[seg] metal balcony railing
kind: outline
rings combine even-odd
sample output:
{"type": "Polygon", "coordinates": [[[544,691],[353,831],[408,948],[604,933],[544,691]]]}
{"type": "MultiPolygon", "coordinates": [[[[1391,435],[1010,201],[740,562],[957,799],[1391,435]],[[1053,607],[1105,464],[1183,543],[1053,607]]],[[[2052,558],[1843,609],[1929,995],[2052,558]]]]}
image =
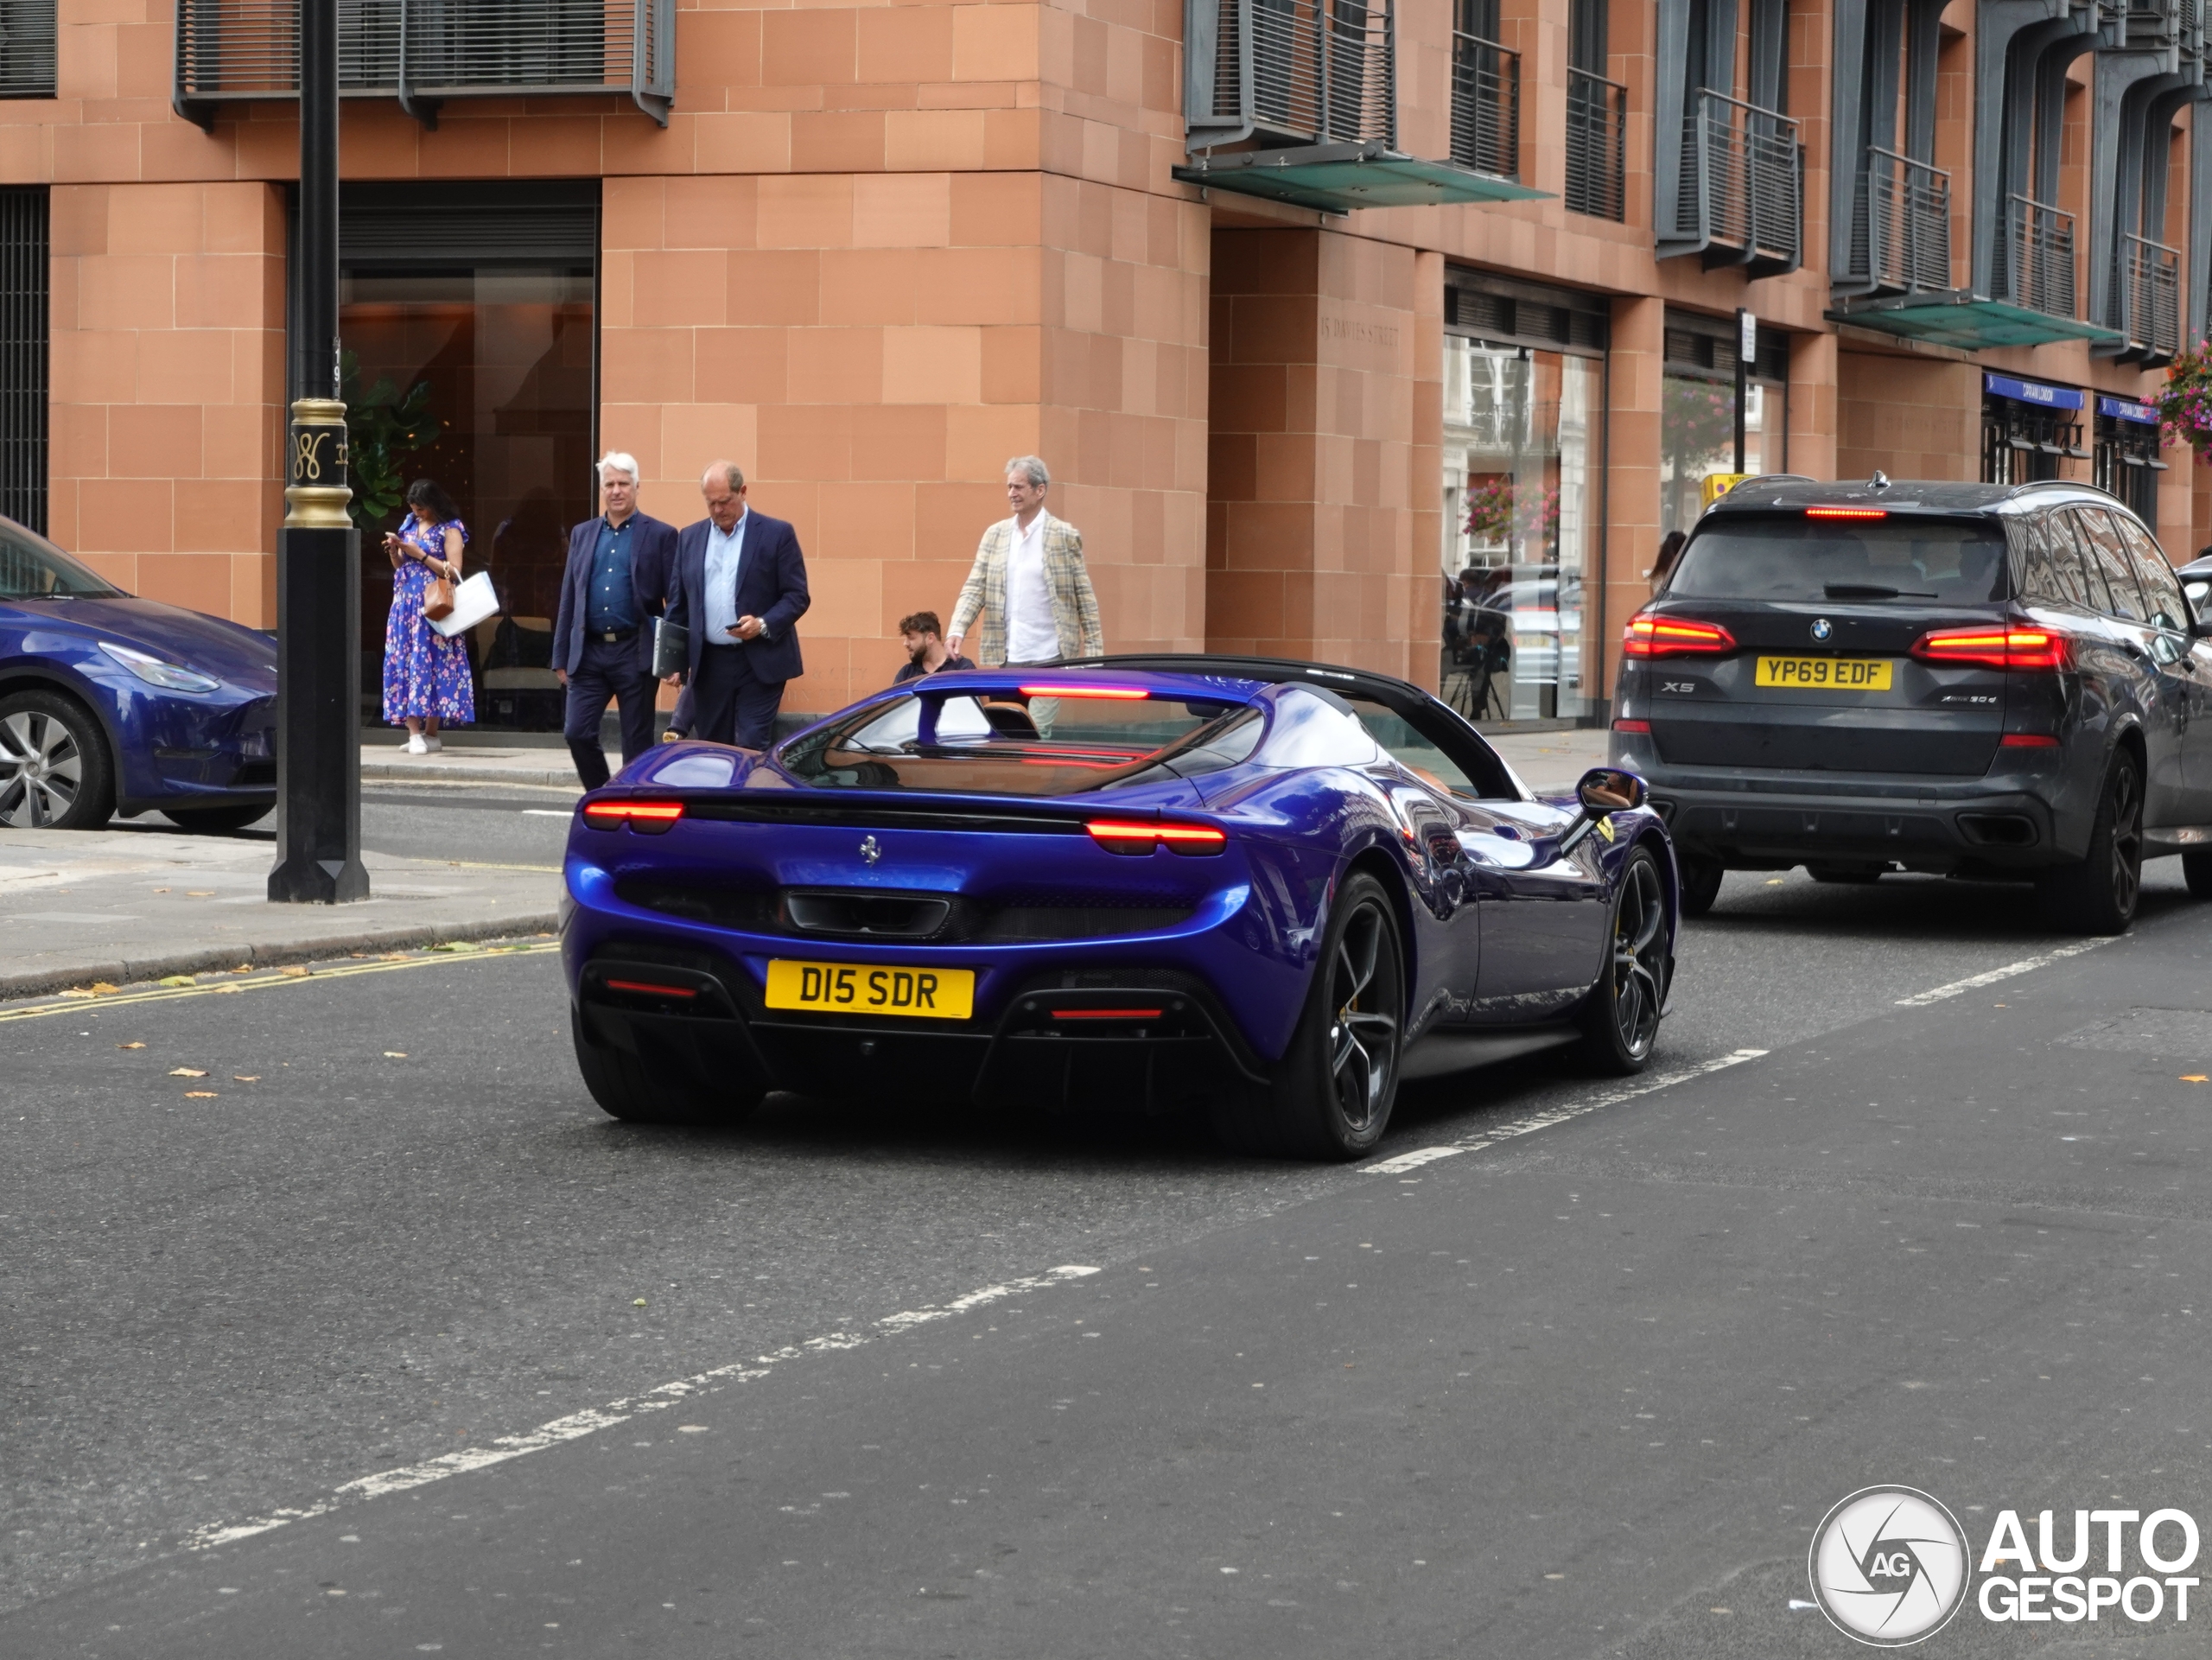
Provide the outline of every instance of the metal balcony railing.
{"type": "Polygon", "coordinates": [[[2181,340],[2180,295],[2180,256],[2178,249],[2125,232],[2121,239],[2121,282],[2119,294],[2125,315],[2121,321],[2129,354],[2144,360],[2167,362],[2178,353],[2181,340]]]}
{"type": "Polygon", "coordinates": [[[54,98],[56,93],[56,0],[0,0],[0,98],[54,98]]]}
{"type": "Polygon", "coordinates": [[[1796,268],[1802,258],[1802,149],[1796,120],[1708,89],[1700,89],[1690,100],[1681,148],[1676,233],[1739,251],[1742,264],[1769,275],[1796,268]]]}
{"type": "Polygon", "coordinates": [[[2010,288],[2006,297],[2028,308],[2067,319],[2077,318],[2075,217],[2062,210],[2016,194],[2007,196],[2004,270],[2010,288]]]}
{"type": "MultiPolygon", "coordinates": [[[[674,91],[674,0],[339,0],[340,94],[394,97],[404,109],[433,124],[438,101],[461,97],[599,93],[626,96],[664,126],[674,91]]],[[[180,113],[207,126],[219,102],[297,96],[297,5],[283,0],[177,0],[174,102],[180,113]]]]}
{"type": "Polygon", "coordinates": [[[1520,54],[1474,35],[1454,30],[1450,157],[1454,162],[1478,172],[1517,180],[1521,69],[1520,54]]]}
{"type": "Polygon", "coordinates": [[[1625,145],[1628,100],[1628,87],[1587,71],[1569,68],[1567,78],[1564,203],[1568,211],[1622,222],[1624,218],[1625,145]]]}
{"type": "Polygon", "coordinates": [[[1234,112],[1242,111],[1252,131],[1306,143],[1382,142],[1395,148],[1395,29],[1389,0],[1218,0],[1212,96],[1218,125],[1234,112]]]}
{"type": "Polygon", "coordinates": [[[1950,177],[1948,172],[1875,145],[1868,149],[1867,167],[1859,181],[1859,217],[1854,230],[1853,263],[1856,271],[1872,282],[1875,292],[1897,293],[1948,290],[1952,284],[1950,177]]]}

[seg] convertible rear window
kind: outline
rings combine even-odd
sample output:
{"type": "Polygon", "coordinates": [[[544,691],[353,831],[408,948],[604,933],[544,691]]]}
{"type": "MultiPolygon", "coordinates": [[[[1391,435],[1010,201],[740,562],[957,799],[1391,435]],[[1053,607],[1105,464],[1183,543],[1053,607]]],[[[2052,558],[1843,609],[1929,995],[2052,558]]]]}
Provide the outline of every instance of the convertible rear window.
{"type": "Polygon", "coordinates": [[[966,694],[938,696],[912,696],[871,707],[794,740],[779,753],[785,768],[813,786],[1036,796],[1083,793],[1151,779],[1194,775],[1236,764],[1249,754],[1263,728],[1257,709],[1227,702],[1116,696],[1023,697],[966,694]]]}
{"type": "Polygon", "coordinates": [[[0,522],[0,600],[22,601],[61,597],[109,598],[120,596],[123,592],[91,571],[41,536],[10,523],[0,522]]]}
{"type": "Polygon", "coordinates": [[[1795,512],[1758,516],[1729,514],[1709,520],[1690,539],[1665,590],[1669,598],[1719,599],[1788,602],[1901,602],[1981,603],[2005,600],[2007,583],[2006,542],[2000,526],[1988,520],[1899,514],[1879,519],[1819,518],[1795,512]]]}

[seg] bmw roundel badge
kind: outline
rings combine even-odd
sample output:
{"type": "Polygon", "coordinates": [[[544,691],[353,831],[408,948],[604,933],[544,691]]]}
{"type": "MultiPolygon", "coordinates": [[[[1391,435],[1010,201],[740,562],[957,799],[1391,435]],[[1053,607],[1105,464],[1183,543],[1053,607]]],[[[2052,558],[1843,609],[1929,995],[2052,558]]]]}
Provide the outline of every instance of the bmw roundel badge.
{"type": "Polygon", "coordinates": [[[1831,622],[1826,617],[1814,620],[1810,631],[1812,639],[1816,642],[1825,642],[1831,637],[1833,630],[1831,622]]]}

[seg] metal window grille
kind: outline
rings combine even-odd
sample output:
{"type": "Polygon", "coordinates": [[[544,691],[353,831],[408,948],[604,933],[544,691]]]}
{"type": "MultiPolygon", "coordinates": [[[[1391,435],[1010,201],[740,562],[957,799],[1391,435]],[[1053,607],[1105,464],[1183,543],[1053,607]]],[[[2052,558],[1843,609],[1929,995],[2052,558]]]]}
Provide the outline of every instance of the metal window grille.
{"type": "Polygon", "coordinates": [[[2124,309],[2123,329],[2130,351],[2146,361],[2170,361],[2180,348],[2180,257],[2178,250],[2136,235],[2123,233],[2120,299],[2124,309]]]}
{"type": "MultiPolygon", "coordinates": [[[[426,121],[434,120],[435,102],[450,97],[592,92],[626,94],[664,124],[673,97],[673,0],[340,0],[340,84],[345,95],[391,96],[426,121]]],[[[283,0],[178,0],[175,97],[179,111],[206,124],[214,102],[297,95],[297,7],[283,0]]]]}
{"type": "Polygon", "coordinates": [[[2071,319],[2077,316],[2075,225],[2073,214],[2014,193],[2006,198],[2005,269],[2010,283],[2009,296],[2017,302],[2047,314],[2071,319]]]}
{"type": "Polygon", "coordinates": [[[1775,270],[1794,270],[1802,259],[1802,149],[1795,119],[1708,89],[1699,89],[1690,101],[1681,152],[1676,232],[1681,237],[1743,250],[1747,262],[1775,270]]]}
{"type": "Polygon", "coordinates": [[[0,0],[0,98],[54,98],[56,93],[56,0],[0,0]]]}
{"type": "Polygon", "coordinates": [[[1522,55],[1497,43],[1461,30],[1454,30],[1451,160],[1474,171],[1517,180],[1522,55]]]}
{"type": "Polygon", "coordinates": [[[1219,0],[1214,107],[1225,114],[1246,108],[1255,127],[1277,136],[1318,143],[1381,141],[1395,148],[1395,26],[1389,0],[1219,0]]]}
{"type": "Polygon", "coordinates": [[[46,187],[0,188],[0,513],[44,534],[48,526],[49,344],[49,199],[46,187]]]}
{"type": "Polygon", "coordinates": [[[1854,273],[1871,281],[1877,291],[1902,292],[1948,289],[1951,287],[1950,181],[1948,172],[1876,145],[1869,148],[1866,171],[1860,176],[1853,251],[1854,273]]]}
{"type": "Polygon", "coordinates": [[[1629,91],[1625,86],[1583,69],[1568,69],[1564,203],[1568,211],[1622,222],[1624,218],[1625,140],[1629,91]]]}

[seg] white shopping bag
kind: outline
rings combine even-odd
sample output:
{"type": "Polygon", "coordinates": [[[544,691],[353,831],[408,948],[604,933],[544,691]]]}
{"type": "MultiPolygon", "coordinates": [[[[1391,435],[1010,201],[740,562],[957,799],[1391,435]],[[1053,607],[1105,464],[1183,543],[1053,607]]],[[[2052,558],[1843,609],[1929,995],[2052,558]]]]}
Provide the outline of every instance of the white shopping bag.
{"type": "Polygon", "coordinates": [[[446,617],[430,620],[429,626],[442,636],[453,639],[499,613],[499,601],[488,571],[480,571],[467,576],[454,588],[453,608],[446,617]]]}

